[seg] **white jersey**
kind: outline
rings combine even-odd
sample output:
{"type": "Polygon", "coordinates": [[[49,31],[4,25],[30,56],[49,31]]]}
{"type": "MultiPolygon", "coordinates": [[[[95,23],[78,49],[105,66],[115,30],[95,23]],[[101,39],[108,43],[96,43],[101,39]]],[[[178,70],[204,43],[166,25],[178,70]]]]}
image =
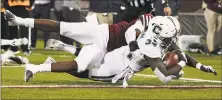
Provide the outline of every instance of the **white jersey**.
{"type": "Polygon", "coordinates": [[[123,84],[123,86],[127,86],[127,80],[128,80],[135,74],[133,73],[139,72],[146,68],[147,67],[149,67],[149,63],[145,60],[144,55],[145,55],[152,58],[161,58],[164,53],[162,48],[157,44],[156,45],[153,43],[152,42],[148,43],[146,40],[150,39],[152,40],[154,38],[150,37],[146,37],[142,35],[138,38],[138,45],[140,49],[134,50],[136,51],[131,52],[129,48],[129,45],[116,49],[106,54],[103,61],[105,61],[100,65],[102,66],[92,69],[91,68],[90,74],[91,78],[95,79],[96,80],[112,80],[113,83],[118,82],[116,81],[122,78],[124,79],[123,84]]]}
{"type": "Polygon", "coordinates": [[[135,41],[136,39],[136,34],[137,32],[141,33],[145,32],[148,28],[149,22],[153,17],[152,15],[148,14],[143,14],[145,15],[141,15],[137,21],[136,20],[135,24],[128,28],[128,29],[125,34],[125,36],[127,44],[128,44],[132,41],[135,41]]]}
{"type": "MultiPolygon", "coordinates": [[[[125,81],[123,82],[124,86],[127,86],[127,80],[128,80],[132,77],[134,73],[141,71],[150,65],[149,64],[145,59],[144,56],[145,55],[151,58],[160,58],[162,57],[164,53],[163,50],[160,45],[160,40],[157,39],[152,33],[148,36],[144,36],[145,30],[148,31],[146,28],[146,25],[147,27],[149,21],[146,22],[145,19],[142,23],[142,20],[137,20],[136,24],[130,27],[130,29],[126,31],[130,33],[126,34],[126,39],[128,43],[136,40],[135,29],[137,29],[142,32],[141,33],[137,40],[138,44],[138,45],[140,49],[130,52],[129,47],[129,45],[125,46],[124,46],[106,54],[105,58],[104,56],[104,61],[98,69],[92,69],[90,75],[91,73],[91,78],[93,78],[97,80],[103,80],[105,77],[106,79],[104,80],[110,80],[111,78],[113,83],[122,78],[124,78],[125,81]],[[148,23],[146,24],[141,24],[143,23],[148,23]],[[127,35],[128,35],[128,39],[127,36],[127,35]],[[133,32],[133,36],[132,34],[133,32]]],[[[147,17],[142,17],[145,18],[149,18],[147,17]]]]}
{"type": "Polygon", "coordinates": [[[129,53],[128,57],[130,60],[130,67],[135,71],[142,71],[140,70],[144,68],[140,68],[146,66],[144,65],[149,65],[145,60],[144,56],[146,56],[152,58],[162,58],[162,57],[164,54],[164,49],[162,49],[158,42],[159,40],[152,36],[144,36],[142,33],[139,38],[137,40],[138,45],[139,49],[135,51],[129,53]]]}

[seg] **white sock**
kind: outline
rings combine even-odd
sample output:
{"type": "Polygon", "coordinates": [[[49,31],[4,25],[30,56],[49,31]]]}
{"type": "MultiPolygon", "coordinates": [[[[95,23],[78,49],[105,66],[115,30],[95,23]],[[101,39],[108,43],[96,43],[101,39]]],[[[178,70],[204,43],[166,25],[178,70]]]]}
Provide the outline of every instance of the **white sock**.
{"type": "Polygon", "coordinates": [[[38,68],[38,72],[51,72],[51,64],[41,64],[37,66],[38,68]]]}
{"type": "Polygon", "coordinates": [[[72,54],[75,54],[76,50],[76,47],[71,45],[65,45],[64,48],[64,50],[72,54]]]}
{"type": "Polygon", "coordinates": [[[7,45],[12,45],[12,44],[14,41],[13,40],[1,39],[1,44],[2,46],[7,45]]]}
{"type": "Polygon", "coordinates": [[[197,69],[201,69],[199,68],[203,65],[201,63],[197,63],[196,66],[197,69]]]}
{"type": "Polygon", "coordinates": [[[23,18],[17,17],[15,18],[17,23],[20,25],[22,25],[28,27],[34,28],[34,19],[32,18],[23,18]]]}

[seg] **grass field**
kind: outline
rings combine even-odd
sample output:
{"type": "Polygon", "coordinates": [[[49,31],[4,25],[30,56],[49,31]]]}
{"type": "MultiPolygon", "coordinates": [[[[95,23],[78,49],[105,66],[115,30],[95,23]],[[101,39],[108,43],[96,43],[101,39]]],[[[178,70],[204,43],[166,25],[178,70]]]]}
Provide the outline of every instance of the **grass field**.
{"type": "MultiPolygon", "coordinates": [[[[218,99],[222,100],[222,93],[221,88],[142,88],[128,88],[114,87],[117,86],[121,86],[121,83],[114,84],[102,82],[76,78],[72,76],[65,73],[37,73],[31,81],[27,83],[23,81],[24,72],[24,68],[20,66],[14,67],[3,66],[1,69],[1,82],[2,86],[1,91],[1,98],[4,99],[218,99]],[[71,86],[75,85],[76,87],[64,87],[50,88],[44,87],[26,88],[29,86],[49,86],[62,85],[71,86]],[[25,88],[10,88],[6,86],[28,86],[25,88]],[[93,86],[105,86],[98,88],[93,88],[93,86]],[[84,87],[84,86],[92,86],[83,88],[79,87],[80,85],[84,87]],[[110,86],[112,87],[105,87],[110,86]]],[[[201,62],[205,64],[210,65],[214,67],[218,73],[217,77],[212,74],[205,73],[190,67],[185,67],[184,70],[185,74],[184,74],[183,78],[187,79],[188,78],[201,79],[206,81],[203,82],[199,81],[179,80],[175,80],[166,84],[161,83],[157,78],[153,77],[145,76],[148,75],[153,75],[153,73],[149,68],[139,73],[139,75],[136,75],[128,82],[130,86],[176,86],[203,86],[207,85],[213,86],[217,86],[221,87],[221,83],[222,79],[221,72],[222,67],[221,64],[221,56],[210,56],[210,57],[198,54],[190,54],[195,58],[201,62]],[[218,82],[211,82],[205,80],[220,81],[218,82]]],[[[53,51],[41,49],[42,41],[39,41],[37,49],[33,50],[31,55],[28,57],[31,63],[38,64],[42,63],[49,55],[57,60],[71,60],[75,58],[74,56],[69,54],[65,52],[57,51],[53,51]]]]}

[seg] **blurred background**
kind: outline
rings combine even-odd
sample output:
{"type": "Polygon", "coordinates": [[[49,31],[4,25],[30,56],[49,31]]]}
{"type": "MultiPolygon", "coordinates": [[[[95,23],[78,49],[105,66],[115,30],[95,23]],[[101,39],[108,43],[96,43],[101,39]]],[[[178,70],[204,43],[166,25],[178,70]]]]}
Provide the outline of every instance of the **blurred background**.
{"type": "MultiPolygon", "coordinates": [[[[109,24],[113,24],[117,23],[121,21],[128,21],[132,13],[138,12],[138,10],[130,8],[131,6],[140,7],[135,1],[139,1],[141,2],[147,0],[2,0],[2,7],[10,10],[18,16],[23,17],[42,18],[47,19],[51,19],[60,21],[73,22],[83,22],[87,21],[91,23],[100,24],[105,23],[109,24]],[[21,4],[18,7],[18,1],[24,2],[25,1],[30,1],[29,5],[21,4]]],[[[222,39],[222,30],[221,26],[222,20],[222,13],[221,0],[169,0],[169,6],[171,9],[172,15],[178,18],[181,24],[182,30],[181,36],[182,35],[179,39],[178,44],[181,49],[185,51],[196,52],[202,52],[215,53],[214,50],[218,55],[218,50],[221,51],[222,39]],[[203,1],[208,2],[208,4],[204,4],[203,1]],[[206,43],[201,42],[202,38],[206,43]],[[207,23],[206,18],[209,24],[207,27],[207,23]]],[[[44,44],[50,38],[58,39],[68,44],[74,44],[79,47],[81,45],[73,40],[67,38],[55,33],[43,34],[43,32],[33,29],[29,29],[22,27],[9,27],[9,31],[2,30],[2,38],[7,38],[11,39],[13,38],[24,37],[31,38],[30,48],[35,49],[37,43],[36,40],[40,39],[44,40],[44,44]],[[18,35],[15,35],[16,31],[18,35]],[[31,33],[33,35],[27,35],[31,33]],[[4,35],[8,32],[9,34],[4,35]],[[13,36],[10,34],[14,34],[13,36]]],[[[152,7],[154,8],[150,11],[148,6],[142,7],[144,14],[148,12],[153,13],[157,16],[165,16],[165,6],[161,4],[163,3],[162,0],[153,0],[152,7]]],[[[24,47],[21,49],[25,52],[29,52],[29,47],[24,47]]],[[[11,50],[16,51],[19,49],[16,47],[11,47],[11,50]]],[[[3,23],[2,25],[2,29],[5,29],[3,23]]],[[[6,49],[6,47],[2,49],[6,49]]]]}

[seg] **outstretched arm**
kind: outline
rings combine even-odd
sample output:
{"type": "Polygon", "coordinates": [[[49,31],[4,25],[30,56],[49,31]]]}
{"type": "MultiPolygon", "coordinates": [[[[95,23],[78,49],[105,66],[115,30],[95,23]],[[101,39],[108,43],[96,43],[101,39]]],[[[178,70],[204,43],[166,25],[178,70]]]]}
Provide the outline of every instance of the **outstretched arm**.
{"type": "Polygon", "coordinates": [[[177,54],[181,54],[184,55],[179,57],[181,58],[185,58],[186,60],[186,65],[190,66],[191,67],[196,68],[204,72],[213,73],[215,74],[213,75],[217,75],[217,72],[210,66],[206,66],[202,64],[192,57],[190,55],[186,54],[180,50],[180,49],[176,44],[172,44],[169,49],[170,52],[175,50],[177,53],[177,54]]]}
{"type": "Polygon", "coordinates": [[[135,23],[134,25],[133,23],[133,25],[129,27],[125,33],[125,38],[128,45],[131,41],[135,41],[138,36],[140,35],[144,28],[142,24],[141,20],[137,20],[135,23]]]}

